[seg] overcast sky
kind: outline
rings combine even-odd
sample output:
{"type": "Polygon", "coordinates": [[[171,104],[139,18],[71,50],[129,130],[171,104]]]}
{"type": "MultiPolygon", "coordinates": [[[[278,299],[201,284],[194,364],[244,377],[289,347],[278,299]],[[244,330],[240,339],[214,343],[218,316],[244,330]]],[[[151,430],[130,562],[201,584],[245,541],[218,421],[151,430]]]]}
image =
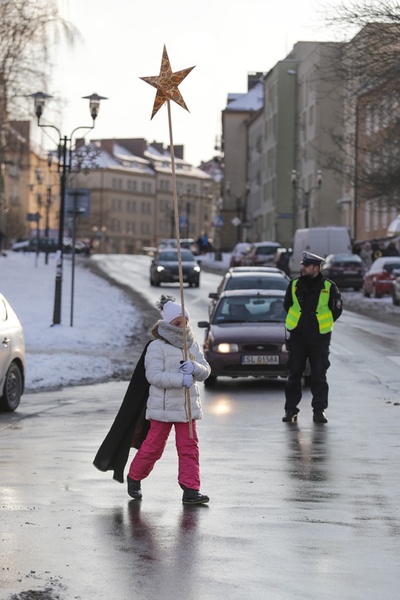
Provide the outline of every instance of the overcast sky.
{"type": "MultiPolygon", "coordinates": [[[[213,157],[216,137],[221,133],[221,112],[225,107],[228,92],[247,92],[247,73],[255,71],[266,72],[287,55],[297,41],[321,41],[334,40],[334,33],[324,26],[328,3],[315,0],[204,0],[200,3],[189,0],[154,0],[150,2],[125,0],[60,0],[62,14],[79,29],[83,40],[72,49],[61,48],[53,58],[56,64],[53,81],[48,92],[64,98],[63,120],[60,124],[62,135],[69,135],[74,128],[91,122],[86,102],[80,98],[94,92],[109,98],[103,105],[94,131],[88,137],[143,137],[149,141],[157,140],[169,145],[168,114],[165,106],[150,120],[155,93],[154,88],[140,80],[140,76],[159,75],[163,45],[166,45],[173,71],[196,65],[179,88],[191,113],[174,104],[172,110],[173,142],[185,145],[185,158],[195,164],[213,157]]],[[[331,6],[339,4],[339,0],[327,0],[331,6]]]]}

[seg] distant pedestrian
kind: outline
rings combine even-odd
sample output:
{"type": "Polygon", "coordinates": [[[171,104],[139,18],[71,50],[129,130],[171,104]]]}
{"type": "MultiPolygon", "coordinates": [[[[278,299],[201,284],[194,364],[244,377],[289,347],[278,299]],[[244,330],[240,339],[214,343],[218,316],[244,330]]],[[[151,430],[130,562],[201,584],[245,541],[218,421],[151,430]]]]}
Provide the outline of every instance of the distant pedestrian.
{"type": "Polygon", "coordinates": [[[329,350],[333,325],[342,313],[342,298],[336,284],[322,276],[321,269],[324,258],[304,251],[301,263],[301,276],[291,281],[287,289],[284,301],[284,306],[287,313],[286,321],[287,337],[287,342],[289,353],[289,373],[285,388],[285,411],[284,422],[297,422],[298,406],[302,397],[302,379],[308,358],[311,370],[311,386],[313,417],[314,422],[326,424],[327,420],[324,410],[328,407],[328,385],[326,377],[326,373],[330,365],[329,358],[329,350]]]}
{"type": "Polygon", "coordinates": [[[365,242],[362,247],[359,254],[361,259],[362,259],[367,269],[370,267],[373,261],[373,252],[372,247],[370,242],[365,242]]]}
{"type": "Polygon", "coordinates": [[[399,253],[394,243],[392,242],[390,242],[385,250],[383,254],[383,256],[399,256],[399,253]]]}

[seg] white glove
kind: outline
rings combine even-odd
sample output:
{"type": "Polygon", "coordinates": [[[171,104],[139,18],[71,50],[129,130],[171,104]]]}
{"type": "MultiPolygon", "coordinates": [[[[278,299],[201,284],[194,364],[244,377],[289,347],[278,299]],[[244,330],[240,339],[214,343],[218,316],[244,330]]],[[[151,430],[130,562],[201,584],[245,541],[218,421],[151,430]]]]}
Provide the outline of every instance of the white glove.
{"type": "Polygon", "coordinates": [[[185,374],[193,374],[193,373],[195,369],[193,362],[190,360],[186,360],[188,361],[182,361],[179,368],[180,372],[184,373],[185,374]]]}
{"type": "Polygon", "coordinates": [[[182,386],[189,388],[193,385],[193,376],[190,374],[185,374],[183,375],[182,386]]]}

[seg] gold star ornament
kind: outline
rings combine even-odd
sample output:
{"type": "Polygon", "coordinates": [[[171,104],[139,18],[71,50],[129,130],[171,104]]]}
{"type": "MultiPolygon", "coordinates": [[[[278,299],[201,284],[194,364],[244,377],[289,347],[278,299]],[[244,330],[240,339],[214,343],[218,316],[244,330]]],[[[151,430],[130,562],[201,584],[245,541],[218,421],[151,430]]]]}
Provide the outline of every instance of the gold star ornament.
{"type": "Polygon", "coordinates": [[[141,79],[156,88],[157,90],[152,112],[151,119],[152,119],[164,103],[169,100],[172,100],[188,111],[188,109],[180,92],[178,86],[186,77],[191,72],[194,67],[192,67],[173,73],[165,45],[164,45],[159,77],[157,76],[141,77],[141,79]]]}

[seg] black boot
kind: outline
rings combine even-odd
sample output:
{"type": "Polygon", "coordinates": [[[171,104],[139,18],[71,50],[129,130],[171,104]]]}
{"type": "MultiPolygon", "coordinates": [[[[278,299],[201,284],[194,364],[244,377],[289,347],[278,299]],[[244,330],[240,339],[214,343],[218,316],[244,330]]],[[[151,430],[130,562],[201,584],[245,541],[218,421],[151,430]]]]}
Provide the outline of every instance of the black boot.
{"type": "Polygon", "coordinates": [[[128,476],[130,475],[127,476],[127,480],[128,494],[134,499],[141,500],[142,498],[141,486],[141,482],[133,479],[128,476]]]}
{"type": "Polygon", "coordinates": [[[328,421],[328,420],[324,412],[320,410],[314,410],[313,419],[314,422],[319,423],[327,423],[328,421]]]}
{"type": "Polygon", "coordinates": [[[209,502],[209,497],[200,493],[200,491],[191,489],[184,486],[181,483],[180,486],[184,491],[182,500],[183,504],[203,504],[209,502]]]}
{"type": "Polygon", "coordinates": [[[285,415],[282,419],[283,422],[287,422],[296,423],[297,421],[298,410],[287,410],[285,411],[285,415]]]}

